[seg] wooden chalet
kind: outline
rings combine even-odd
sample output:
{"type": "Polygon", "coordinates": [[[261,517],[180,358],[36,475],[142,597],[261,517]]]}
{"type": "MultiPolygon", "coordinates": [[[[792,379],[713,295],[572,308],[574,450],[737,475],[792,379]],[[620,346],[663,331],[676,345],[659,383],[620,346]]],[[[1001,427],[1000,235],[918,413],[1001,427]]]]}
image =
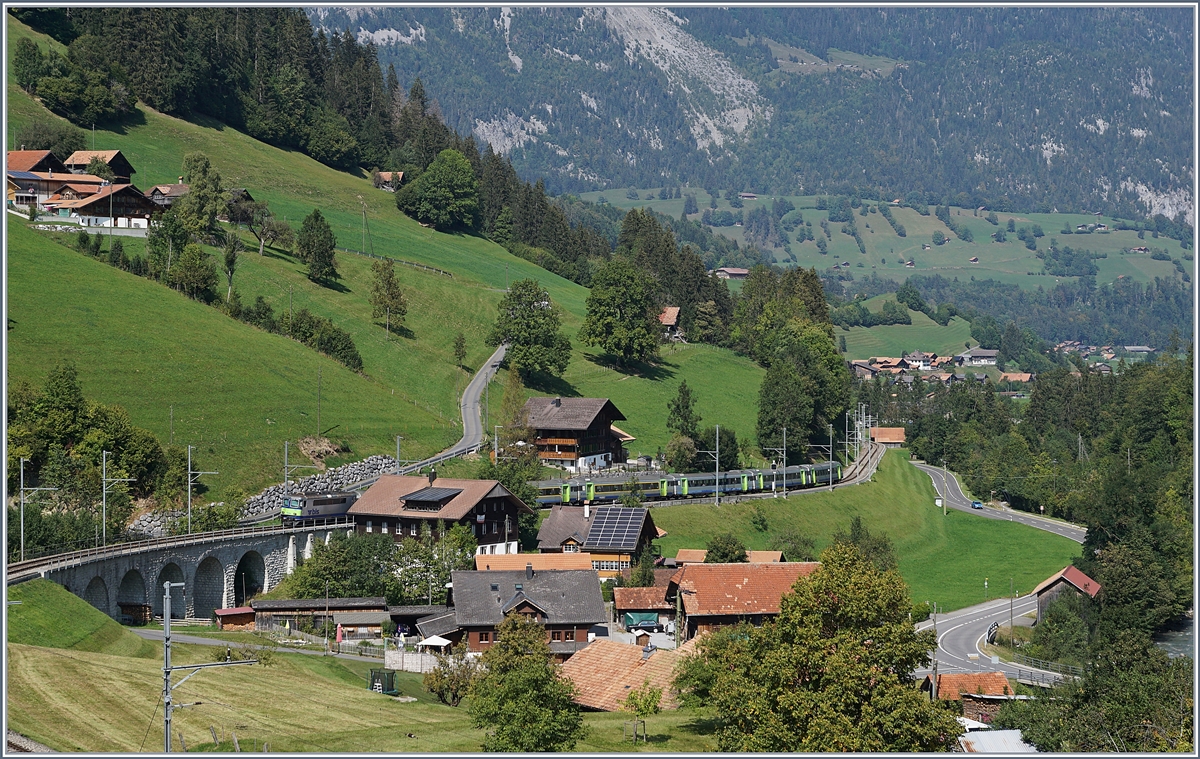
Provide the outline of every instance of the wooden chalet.
{"type": "Polygon", "coordinates": [[[182,196],[187,195],[190,190],[190,186],[182,182],[182,176],[177,184],[162,184],[153,186],[145,193],[147,198],[156,206],[163,208],[169,207],[182,196]]]}
{"type": "Polygon", "coordinates": [[[582,507],[555,505],[538,531],[539,551],[543,553],[591,553],[592,567],[604,578],[616,577],[622,570],[630,568],[635,557],[645,550],[652,550],[651,542],[665,534],[655,526],[648,508],[629,508],[617,506],[582,507]]]}
{"type": "Polygon", "coordinates": [[[384,475],[351,506],[347,513],[354,519],[356,532],[363,533],[381,532],[394,535],[397,543],[407,537],[419,537],[421,524],[428,524],[435,534],[441,521],[466,525],[472,530],[478,545],[477,554],[515,554],[519,552],[518,517],[522,514],[532,514],[533,510],[496,480],[473,480],[438,478],[433,471],[428,477],[384,475]]]}
{"type": "Polygon", "coordinates": [[[698,634],[745,621],[757,626],[780,613],[781,600],[800,577],[808,576],[820,567],[820,562],[789,562],[785,563],[768,563],[690,564],[679,568],[666,592],[667,599],[674,602],[681,613],[675,623],[680,625],[684,640],[690,640],[698,634]]]}
{"type": "Polygon", "coordinates": [[[50,150],[15,150],[6,152],[6,171],[43,172],[57,171],[64,175],[70,171],[50,150]]]}
{"type": "Polygon", "coordinates": [[[98,158],[110,168],[115,176],[114,182],[118,184],[129,183],[131,176],[137,172],[119,150],[96,151],[92,150],[75,151],[63,162],[67,169],[73,173],[82,174],[86,172],[87,167],[93,158],[98,158]]]}
{"type": "Polygon", "coordinates": [[[635,439],[613,426],[613,422],[627,419],[608,398],[581,398],[541,397],[528,399],[524,408],[529,427],[534,429],[539,458],[546,464],[561,466],[573,472],[606,468],[616,463],[623,463],[628,459],[623,445],[635,439]]]}

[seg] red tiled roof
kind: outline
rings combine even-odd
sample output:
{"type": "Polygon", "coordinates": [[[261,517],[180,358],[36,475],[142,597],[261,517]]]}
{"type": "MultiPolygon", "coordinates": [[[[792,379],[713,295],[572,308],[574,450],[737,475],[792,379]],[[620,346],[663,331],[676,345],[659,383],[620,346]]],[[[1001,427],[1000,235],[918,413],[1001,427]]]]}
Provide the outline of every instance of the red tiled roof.
{"type": "Polygon", "coordinates": [[[475,556],[476,570],[483,571],[524,570],[529,563],[535,571],[557,569],[593,570],[591,553],[565,553],[489,554],[480,554],[475,556]]]}
{"type": "Polygon", "coordinates": [[[1032,595],[1039,595],[1043,590],[1047,589],[1061,579],[1066,581],[1080,591],[1086,593],[1093,599],[1101,589],[1101,585],[1097,582],[1072,565],[1070,565],[1045,580],[1035,588],[1032,595]]]}
{"type": "Polygon", "coordinates": [[[728,564],[688,564],[676,573],[676,578],[680,588],[685,591],[683,598],[684,611],[689,615],[722,615],[779,614],[781,597],[789,591],[798,578],[809,575],[821,566],[819,562],[794,562],[790,563],[764,564],[734,563],[728,564]]]}
{"type": "Polygon", "coordinates": [[[677,326],[680,308],[668,306],[669,307],[664,307],[659,317],[660,323],[665,326],[677,326]]]}
{"type": "Polygon", "coordinates": [[[652,686],[663,690],[662,708],[673,709],[678,707],[671,686],[676,663],[694,648],[696,638],[675,650],[656,649],[648,658],[643,658],[643,650],[641,646],[597,639],[575,654],[562,665],[562,673],[573,681],[577,689],[576,702],[585,707],[605,711],[618,711],[630,690],[641,687],[648,678],[652,686]]]}
{"type": "Polygon", "coordinates": [[[938,700],[960,700],[961,694],[1005,695],[1014,693],[1003,672],[982,672],[980,673],[965,673],[943,674],[938,675],[938,700]]]}
{"type": "Polygon", "coordinates": [[[1002,382],[1007,381],[1024,383],[1032,381],[1032,373],[1010,373],[1006,372],[1001,374],[999,380],[1002,382]]]}
{"type": "Polygon", "coordinates": [[[516,503],[520,503],[523,510],[532,513],[530,508],[506,490],[498,481],[437,478],[432,487],[456,489],[462,491],[447,502],[439,511],[406,510],[404,500],[405,496],[431,486],[427,477],[384,475],[347,510],[350,515],[360,515],[403,516],[411,518],[458,520],[467,515],[483,498],[504,496],[516,503]]]}
{"type": "Polygon", "coordinates": [[[618,611],[633,610],[652,610],[661,609],[668,610],[673,608],[672,604],[666,600],[666,587],[619,587],[614,589],[614,599],[615,607],[618,611]]]}
{"type": "MultiPolygon", "coordinates": [[[[9,171],[30,171],[49,156],[53,158],[51,151],[47,150],[16,150],[7,152],[6,169],[9,171]]],[[[54,162],[58,163],[56,157],[54,162]]]]}
{"type": "Polygon", "coordinates": [[[870,437],[880,443],[905,443],[905,429],[902,427],[895,428],[873,427],[870,430],[870,437]]]}

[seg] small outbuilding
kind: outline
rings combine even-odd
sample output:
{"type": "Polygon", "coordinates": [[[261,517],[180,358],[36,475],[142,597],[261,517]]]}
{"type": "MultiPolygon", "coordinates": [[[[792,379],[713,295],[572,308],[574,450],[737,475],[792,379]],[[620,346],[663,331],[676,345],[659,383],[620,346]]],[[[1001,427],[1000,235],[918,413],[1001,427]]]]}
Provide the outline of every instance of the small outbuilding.
{"type": "Polygon", "coordinates": [[[872,427],[870,430],[870,438],[872,442],[884,445],[887,448],[897,448],[902,447],[905,443],[905,429],[902,427],[872,427]]]}
{"type": "Polygon", "coordinates": [[[241,630],[252,631],[256,630],[255,619],[255,610],[248,606],[238,607],[214,610],[213,614],[216,618],[218,630],[241,630]]]}
{"type": "Polygon", "coordinates": [[[1069,593],[1084,594],[1093,599],[1101,591],[1101,585],[1078,569],[1071,565],[1049,577],[1034,589],[1033,595],[1037,596],[1037,623],[1041,622],[1047,607],[1064,592],[1069,593]]]}

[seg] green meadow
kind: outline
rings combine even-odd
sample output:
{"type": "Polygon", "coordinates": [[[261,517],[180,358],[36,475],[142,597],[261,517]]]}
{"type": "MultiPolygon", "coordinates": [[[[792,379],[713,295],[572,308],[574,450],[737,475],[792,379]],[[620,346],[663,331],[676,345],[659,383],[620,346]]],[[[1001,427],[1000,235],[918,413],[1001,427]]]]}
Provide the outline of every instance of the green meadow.
{"type": "MultiPolygon", "coordinates": [[[[1087,214],[1047,213],[997,213],[999,227],[986,222],[986,212],[976,216],[975,209],[950,207],[953,220],[971,229],[975,242],[961,242],[934,214],[923,216],[913,209],[892,207],[893,218],[904,227],[907,235],[901,239],[879,212],[854,217],[868,254],[863,255],[852,237],[841,232],[842,222],[829,223],[828,254],[820,255],[815,240],[796,245],[794,232],[789,235],[797,262],[790,264],[781,248],[771,250],[778,264],[815,267],[819,271],[847,262],[849,271],[857,279],[875,275],[901,281],[914,274],[997,280],[1027,288],[1052,287],[1059,278],[1043,274],[1043,262],[1011,233],[1005,243],[995,243],[989,236],[998,229],[1005,229],[1010,217],[1017,227],[1039,224],[1046,235],[1037,244],[1044,251],[1054,237],[1059,245],[1107,254],[1107,258],[1097,260],[1097,284],[1123,277],[1143,282],[1180,276],[1171,261],[1153,260],[1149,254],[1123,254],[1124,249],[1143,246],[1163,248],[1174,258],[1179,258],[1190,276],[1194,276],[1194,261],[1186,259],[1178,242],[1167,238],[1139,240],[1134,230],[1062,235],[1061,230],[1084,224],[1102,222],[1112,226],[1115,219],[1087,214]],[[932,246],[932,234],[940,230],[949,240],[942,246],[932,246]],[[914,261],[911,268],[904,263],[914,261]]],[[[623,209],[647,207],[678,219],[683,211],[684,199],[658,200],[658,188],[639,190],[639,200],[628,199],[624,188],[582,194],[583,199],[596,201],[602,196],[609,203],[623,209]]],[[[828,211],[816,209],[817,197],[810,196],[786,196],[802,214],[816,236],[821,234],[820,221],[828,218],[828,211]]],[[[745,245],[743,227],[712,227],[713,231],[745,245]]],[[[680,195],[695,194],[701,211],[709,205],[709,196],[703,188],[684,187],[680,195]]],[[[745,213],[759,204],[769,208],[774,196],[760,195],[758,200],[743,200],[745,213]]],[[[717,204],[717,210],[737,211],[722,197],[717,204]]],[[[688,217],[699,221],[700,213],[688,217]]]]}
{"type": "Polygon", "coordinates": [[[994,590],[1013,578],[1016,589],[1026,594],[1047,577],[1066,566],[1079,553],[1079,545],[1067,539],[1017,523],[992,520],[952,510],[945,516],[934,506],[935,493],[929,477],[907,463],[907,450],[889,450],[872,482],[829,491],[806,493],[783,499],[749,500],[737,503],[683,505],[654,508],[652,513],[656,526],[668,532],[659,542],[664,556],[674,557],[680,548],[704,548],[712,536],[731,531],[750,549],[767,549],[773,535],[792,529],[814,540],[818,552],[828,545],[836,531],[847,531],[851,518],[858,515],[872,533],[879,532],[892,539],[902,576],[908,584],[914,601],[932,601],[949,611],[984,601],[984,579],[988,578],[994,590]],[[757,508],[766,515],[767,530],[758,530],[751,520],[757,508]]]}

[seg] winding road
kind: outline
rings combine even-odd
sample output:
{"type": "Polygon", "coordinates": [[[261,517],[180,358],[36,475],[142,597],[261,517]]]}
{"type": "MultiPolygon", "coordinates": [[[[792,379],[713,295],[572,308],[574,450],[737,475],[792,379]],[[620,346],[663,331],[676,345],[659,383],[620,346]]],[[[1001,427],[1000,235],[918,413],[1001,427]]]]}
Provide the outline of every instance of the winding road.
{"type": "MultiPolygon", "coordinates": [[[[1056,682],[1062,675],[1004,662],[992,663],[990,656],[984,654],[982,648],[989,628],[993,623],[1008,624],[1010,617],[1010,599],[1000,598],[932,618],[917,625],[918,630],[936,628],[938,644],[936,651],[939,672],[1003,671],[1008,677],[1024,682],[1056,682]]],[[[945,499],[946,506],[981,518],[1017,522],[1082,543],[1086,536],[1086,528],[1059,520],[1050,519],[1009,509],[986,506],[982,509],[974,509],[954,473],[924,463],[914,462],[914,466],[929,475],[939,496],[945,499]]],[[[1036,598],[1029,595],[1012,600],[1011,615],[1013,621],[1036,608],[1036,598]]],[[[927,669],[916,672],[920,676],[930,673],[927,669]]]]}

